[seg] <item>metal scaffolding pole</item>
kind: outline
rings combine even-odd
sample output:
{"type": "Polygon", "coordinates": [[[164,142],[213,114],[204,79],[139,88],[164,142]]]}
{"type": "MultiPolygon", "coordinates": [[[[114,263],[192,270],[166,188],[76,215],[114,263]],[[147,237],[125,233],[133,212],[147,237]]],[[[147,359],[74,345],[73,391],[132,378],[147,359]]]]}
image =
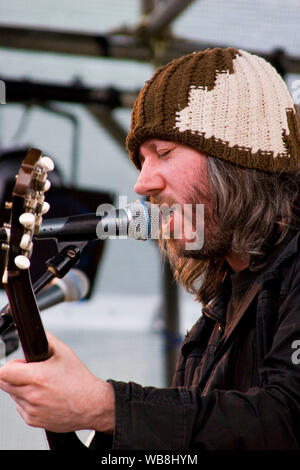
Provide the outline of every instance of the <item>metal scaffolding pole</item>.
{"type": "Polygon", "coordinates": [[[195,0],[170,0],[163,2],[159,2],[155,8],[151,12],[147,17],[142,20],[142,24],[143,32],[153,36],[157,35],[159,36],[182,11],[188,7],[195,0]]]}
{"type": "Polygon", "coordinates": [[[156,0],[140,0],[140,7],[141,13],[142,15],[146,15],[149,14],[154,7],[156,2],[154,1],[156,0]]]}
{"type": "MultiPolygon", "coordinates": [[[[114,108],[127,108],[132,109],[138,94],[138,90],[134,91],[128,90],[120,90],[112,87],[102,88],[87,87],[80,84],[75,84],[63,85],[37,82],[26,80],[18,80],[6,79],[2,76],[6,86],[7,98],[9,103],[37,104],[49,109],[53,106],[50,102],[58,102],[80,104],[85,105],[87,109],[100,124],[119,145],[124,153],[126,150],[125,145],[127,132],[115,119],[112,112],[114,108]]],[[[60,109],[59,113],[64,113],[60,109]]]]}
{"type": "Polygon", "coordinates": [[[126,148],[126,140],[127,132],[117,121],[113,115],[112,111],[109,107],[101,105],[88,105],[87,108],[88,110],[101,126],[101,127],[105,129],[113,140],[118,144],[122,151],[127,153],[126,148]]]}
{"type": "MultiPolygon", "coordinates": [[[[133,35],[133,33],[127,34],[117,34],[95,35],[46,30],[47,29],[32,29],[16,27],[7,27],[0,26],[0,47],[10,48],[22,50],[30,50],[51,52],[85,56],[103,57],[148,62],[153,61],[153,51],[147,40],[133,35]]],[[[164,64],[175,58],[199,50],[204,50],[208,48],[221,47],[216,43],[212,43],[187,40],[176,37],[170,37],[165,46],[161,59],[164,64]]],[[[287,73],[300,74],[300,58],[291,56],[281,51],[280,56],[280,67],[287,73]]],[[[271,63],[275,62],[278,63],[278,49],[268,54],[258,50],[252,50],[248,52],[254,53],[264,58],[271,63]]]]}
{"type": "Polygon", "coordinates": [[[120,90],[113,87],[88,87],[84,85],[75,83],[71,83],[67,85],[56,84],[20,79],[8,79],[4,76],[0,77],[5,82],[6,88],[7,102],[11,103],[15,102],[22,103],[58,101],[62,102],[83,104],[84,105],[101,105],[112,109],[120,107],[132,109],[138,94],[139,90],[120,90]]]}
{"type": "Polygon", "coordinates": [[[164,336],[165,358],[165,374],[166,386],[170,386],[172,381],[178,356],[179,348],[182,341],[179,330],[180,317],[179,306],[179,296],[178,287],[174,279],[172,270],[168,261],[162,263],[163,275],[164,309],[164,336]]]}
{"type": "Polygon", "coordinates": [[[0,47],[11,48],[22,50],[32,50],[44,52],[50,52],[84,56],[113,58],[120,59],[143,61],[147,62],[151,61],[152,55],[151,50],[147,45],[144,40],[129,36],[116,34],[96,35],[73,32],[55,31],[46,29],[0,26],[0,47]]]}

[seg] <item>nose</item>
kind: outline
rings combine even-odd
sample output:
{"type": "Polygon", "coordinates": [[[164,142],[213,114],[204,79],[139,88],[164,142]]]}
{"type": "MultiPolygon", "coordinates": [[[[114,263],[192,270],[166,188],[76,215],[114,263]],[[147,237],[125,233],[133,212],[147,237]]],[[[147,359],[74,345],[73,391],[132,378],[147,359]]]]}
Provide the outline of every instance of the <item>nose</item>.
{"type": "Polygon", "coordinates": [[[158,167],[158,165],[154,164],[149,161],[145,160],[138,178],[135,185],[133,189],[137,194],[150,196],[158,193],[164,189],[166,184],[165,180],[158,167]]]}

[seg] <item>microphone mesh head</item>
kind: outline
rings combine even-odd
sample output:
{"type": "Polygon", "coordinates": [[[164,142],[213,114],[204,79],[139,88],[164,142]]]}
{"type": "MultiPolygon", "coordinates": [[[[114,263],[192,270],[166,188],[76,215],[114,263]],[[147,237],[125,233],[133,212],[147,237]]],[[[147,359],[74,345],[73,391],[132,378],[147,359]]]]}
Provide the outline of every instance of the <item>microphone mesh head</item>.
{"type": "Polygon", "coordinates": [[[160,217],[160,211],[157,205],[150,203],[146,201],[136,201],[128,205],[127,209],[130,214],[128,229],[128,236],[135,239],[140,240],[145,240],[150,238],[155,239],[159,239],[160,217]]]}
{"type": "Polygon", "coordinates": [[[65,297],[65,301],[76,301],[81,299],[85,297],[88,293],[90,287],[90,283],[88,278],[86,274],[80,269],[72,268],[66,276],[61,280],[64,285],[65,297]]]}

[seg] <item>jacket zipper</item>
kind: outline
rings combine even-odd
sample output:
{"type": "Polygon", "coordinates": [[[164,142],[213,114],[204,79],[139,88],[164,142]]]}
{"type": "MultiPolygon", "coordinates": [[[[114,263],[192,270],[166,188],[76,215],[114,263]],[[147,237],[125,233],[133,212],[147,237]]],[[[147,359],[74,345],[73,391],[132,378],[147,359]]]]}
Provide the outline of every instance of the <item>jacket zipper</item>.
{"type": "Polygon", "coordinates": [[[205,308],[205,310],[203,309],[202,311],[203,315],[211,320],[215,321],[217,323],[218,327],[219,334],[218,341],[220,341],[223,335],[225,328],[224,323],[218,319],[214,317],[215,316],[209,314],[205,308]]]}
{"type": "Polygon", "coordinates": [[[203,309],[202,312],[203,315],[210,319],[214,321],[218,324],[218,329],[220,333],[219,338],[222,336],[225,328],[224,329],[224,324],[220,320],[216,318],[212,315],[207,312],[207,309],[203,309]]]}

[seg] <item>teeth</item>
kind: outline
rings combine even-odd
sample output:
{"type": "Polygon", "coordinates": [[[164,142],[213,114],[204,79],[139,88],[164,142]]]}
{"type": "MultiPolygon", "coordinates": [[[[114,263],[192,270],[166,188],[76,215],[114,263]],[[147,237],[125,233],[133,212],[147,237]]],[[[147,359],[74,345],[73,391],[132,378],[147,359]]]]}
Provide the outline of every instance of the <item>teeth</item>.
{"type": "Polygon", "coordinates": [[[55,166],[53,160],[51,158],[47,157],[42,157],[39,162],[41,166],[45,171],[50,172],[48,171],[53,171],[55,166]]]}
{"type": "Polygon", "coordinates": [[[172,212],[166,222],[162,223],[161,228],[161,233],[164,235],[170,235],[170,226],[171,222],[174,218],[174,214],[172,212]]]}
{"type": "Polygon", "coordinates": [[[15,257],[14,261],[16,265],[19,269],[28,269],[30,266],[30,261],[26,256],[22,255],[19,255],[15,257]]]}
{"type": "Polygon", "coordinates": [[[19,217],[19,221],[24,227],[28,228],[32,228],[34,226],[35,222],[35,218],[34,214],[30,213],[26,212],[28,213],[24,213],[19,217]]]}

